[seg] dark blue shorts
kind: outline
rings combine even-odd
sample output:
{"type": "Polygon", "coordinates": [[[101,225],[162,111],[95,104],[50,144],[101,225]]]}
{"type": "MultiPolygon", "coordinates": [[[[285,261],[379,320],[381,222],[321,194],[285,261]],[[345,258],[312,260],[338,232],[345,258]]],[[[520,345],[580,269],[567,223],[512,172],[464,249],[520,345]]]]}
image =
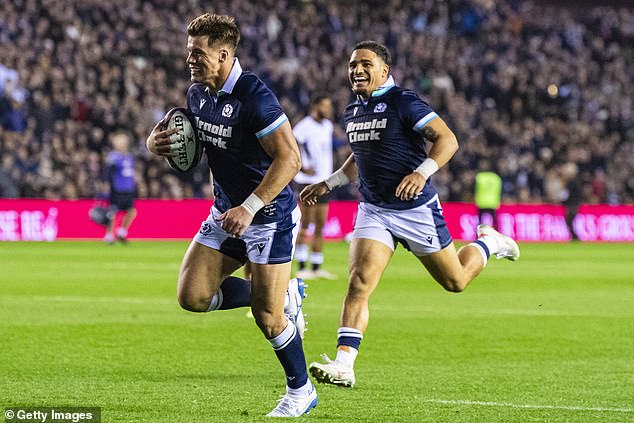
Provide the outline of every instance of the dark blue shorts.
{"type": "Polygon", "coordinates": [[[118,211],[126,211],[134,208],[134,203],[136,196],[134,192],[112,192],[110,196],[110,209],[118,211]]]}

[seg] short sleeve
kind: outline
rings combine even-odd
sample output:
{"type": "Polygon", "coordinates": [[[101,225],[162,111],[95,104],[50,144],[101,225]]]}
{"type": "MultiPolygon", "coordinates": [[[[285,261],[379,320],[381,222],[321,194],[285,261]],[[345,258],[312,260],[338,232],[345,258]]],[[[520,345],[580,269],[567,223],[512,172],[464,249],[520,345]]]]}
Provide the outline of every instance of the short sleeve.
{"type": "Polygon", "coordinates": [[[288,120],[279,103],[276,97],[270,89],[260,82],[259,86],[254,94],[253,102],[250,102],[253,108],[252,112],[253,126],[255,130],[255,134],[258,139],[262,139],[273,132],[288,120]]]}
{"type": "Polygon", "coordinates": [[[405,125],[409,128],[419,133],[422,133],[423,128],[434,119],[438,117],[437,113],[433,111],[430,105],[424,101],[417,95],[413,92],[404,92],[401,99],[400,112],[404,120],[405,125]]]}

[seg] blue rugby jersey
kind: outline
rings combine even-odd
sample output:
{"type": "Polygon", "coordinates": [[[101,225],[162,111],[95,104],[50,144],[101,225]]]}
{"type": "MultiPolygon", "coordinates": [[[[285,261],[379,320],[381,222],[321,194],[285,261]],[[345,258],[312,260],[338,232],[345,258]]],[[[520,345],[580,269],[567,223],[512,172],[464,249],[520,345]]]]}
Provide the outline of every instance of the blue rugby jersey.
{"type": "Polygon", "coordinates": [[[111,192],[123,193],[134,192],[135,190],[135,168],[133,155],[129,153],[123,153],[115,151],[111,151],[106,158],[106,165],[105,169],[106,173],[105,178],[110,184],[111,192]]]}
{"type": "MultiPolygon", "coordinates": [[[[203,145],[214,180],[215,206],[222,212],[240,205],[260,184],[272,161],[260,145],[259,140],[277,129],[281,125],[288,120],[274,94],[254,73],[243,71],[236,57],[229,76],[217,96],[213,96],[204,84],[191,84],[187,94],[187,107],[194,117],[199,140],[203,145]]],[[[276,198],[259,211],[254,217],[253,224],[280,222],[296,208],[297,202],[291,188],[287,185],[276,198]]]]}
{"type": "Polygon", "coordinates": [[[390,76],[387,83],[373,93],[366,103],[358,99],[346,107],[344,114],[345,129],[352,149],[359,174],[359,181],[362,200],[380,207],[400,210],[413,208],[428,202],[436,195],[436,191],[428,180],[421,193],[410,201],[402,201],[395,196],[396,188],[403,178],[417,168],[427,156],[424,139],[421,133],[425,125],[438,116],[415,92],[396,86],[390,76]]]}

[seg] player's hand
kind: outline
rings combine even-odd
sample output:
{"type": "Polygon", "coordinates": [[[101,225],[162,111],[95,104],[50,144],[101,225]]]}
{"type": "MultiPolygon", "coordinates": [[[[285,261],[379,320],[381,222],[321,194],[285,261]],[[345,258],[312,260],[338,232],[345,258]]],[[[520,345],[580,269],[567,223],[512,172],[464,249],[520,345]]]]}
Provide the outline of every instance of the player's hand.
{"type": "Polygon", "coordinates": [[[328,194],[330,190],[327,185],[324,181],[318,183],[309,185],[303,189],[300,193],[299,198],[301,203],[307,205],[313,205],[317,203],[317,199],[322,196],[328,194]]]}
{"type": "Polygon", "coordinates": [[[154,127],[146,140],[146,148],[152,153],[156,155],[167,157],[175,156],[178,143],[172,144],[170,136],[180,131],[176,128],[164,130],[160,129],[166,123],[166,119],[161,119],[154,127]]]}
{"type": "Polygon", "coordinates": [[[254,218],[247,210],[247,209],[241,206],[238,206],[226,211],[216,218],[217,221],[222,221],[221,228],[234,237],[239,237],[244,234],[254,218]]]}
{"type": "Polygon", "coordinates": [[[311,168],[304,168],[300,170],[302,171],[301,172],[307,175],[312,176],[316,174],[316,173],[315,169],[311,168]]]}
{"type": "Polygon", "coordinates": [[[403,179],[397,187],[395,193],[396,197],[404,201],[408,201],[417,196],[422,190],[426,183],[426,179],[418,172],[415,171],[410,174],[404,177],[403,179]]]}

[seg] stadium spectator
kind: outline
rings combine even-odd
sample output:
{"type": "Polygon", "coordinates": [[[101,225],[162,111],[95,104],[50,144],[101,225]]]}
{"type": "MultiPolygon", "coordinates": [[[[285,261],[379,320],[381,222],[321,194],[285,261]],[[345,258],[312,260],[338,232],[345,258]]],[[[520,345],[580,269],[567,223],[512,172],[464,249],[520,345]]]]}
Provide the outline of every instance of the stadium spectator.
{"type": "MultiPolygon", "coordinates": [[[[503,201],[545,202],[545,173],[550,169],[571,160],[584,172],[604,171],[607,200],[612,203],[634,203],[634,160],[631,147],[634,136],[634,104],[633,56],[629,52],[634,41],[634,10],[630,7],[590,7],[585,4],[566,9],[561,3],[470,0],[404,2],[400,0],[358,4],[354,8],[324,0],[302,2],[276,1],[218,0],[212,7],[238,17],[243,28],[244,67],[255,70],[277,94],[291,121],[296,122],[308,105],[310,92],[327,91],[333,100],[335,128],[341,124],[341,111],[350,98],[346,83],[336,70],[348,61],[346,48],[362,33],[387,44],[394,52],[394,75],[399,85],[416,88],[444,116],[460,140],[468,141],[437,181],[443,181],[440,191],[445,200],[470,200],[473,184],[455,176],[471,173],[481,157],[496,161],[504,181],[503,201]]],[[[182,106],[182,96],[187,87],[180,76],[185,73],[174,28],[186,28],[186,19],[203,13],[200,2],[121,0],[102,2],[98,0],[42,2],[26,0],[5,2],[0,10],[0,97],[24,103],[27,115],[26,130],[17,138],[2,132],[0,155],[16,155],[16,143],[28,145],[29,154],[39,163],[49,162],[36,171],[18,174],[19,195],[25,197],[65,196],[67,191],[85,199],[95,196],[93,179],[82,185],[74,176],[88,150],[98,154],[103,168],[105,139],[119,127],[131,132],[136,143],[141,143],[148,129],[173,106],[182,106]]],[[[168,198],[174,195],[203,197],[209,183],[203,166],[172,181],[161,177],[172,173],[163,160],[138,152],[140,195],[168,198]]],[[[6,105],[0,108],[0,122],[8,112],[6,105]]],[[[583,202],[600,201],[593,194],[583,202]]]]}

